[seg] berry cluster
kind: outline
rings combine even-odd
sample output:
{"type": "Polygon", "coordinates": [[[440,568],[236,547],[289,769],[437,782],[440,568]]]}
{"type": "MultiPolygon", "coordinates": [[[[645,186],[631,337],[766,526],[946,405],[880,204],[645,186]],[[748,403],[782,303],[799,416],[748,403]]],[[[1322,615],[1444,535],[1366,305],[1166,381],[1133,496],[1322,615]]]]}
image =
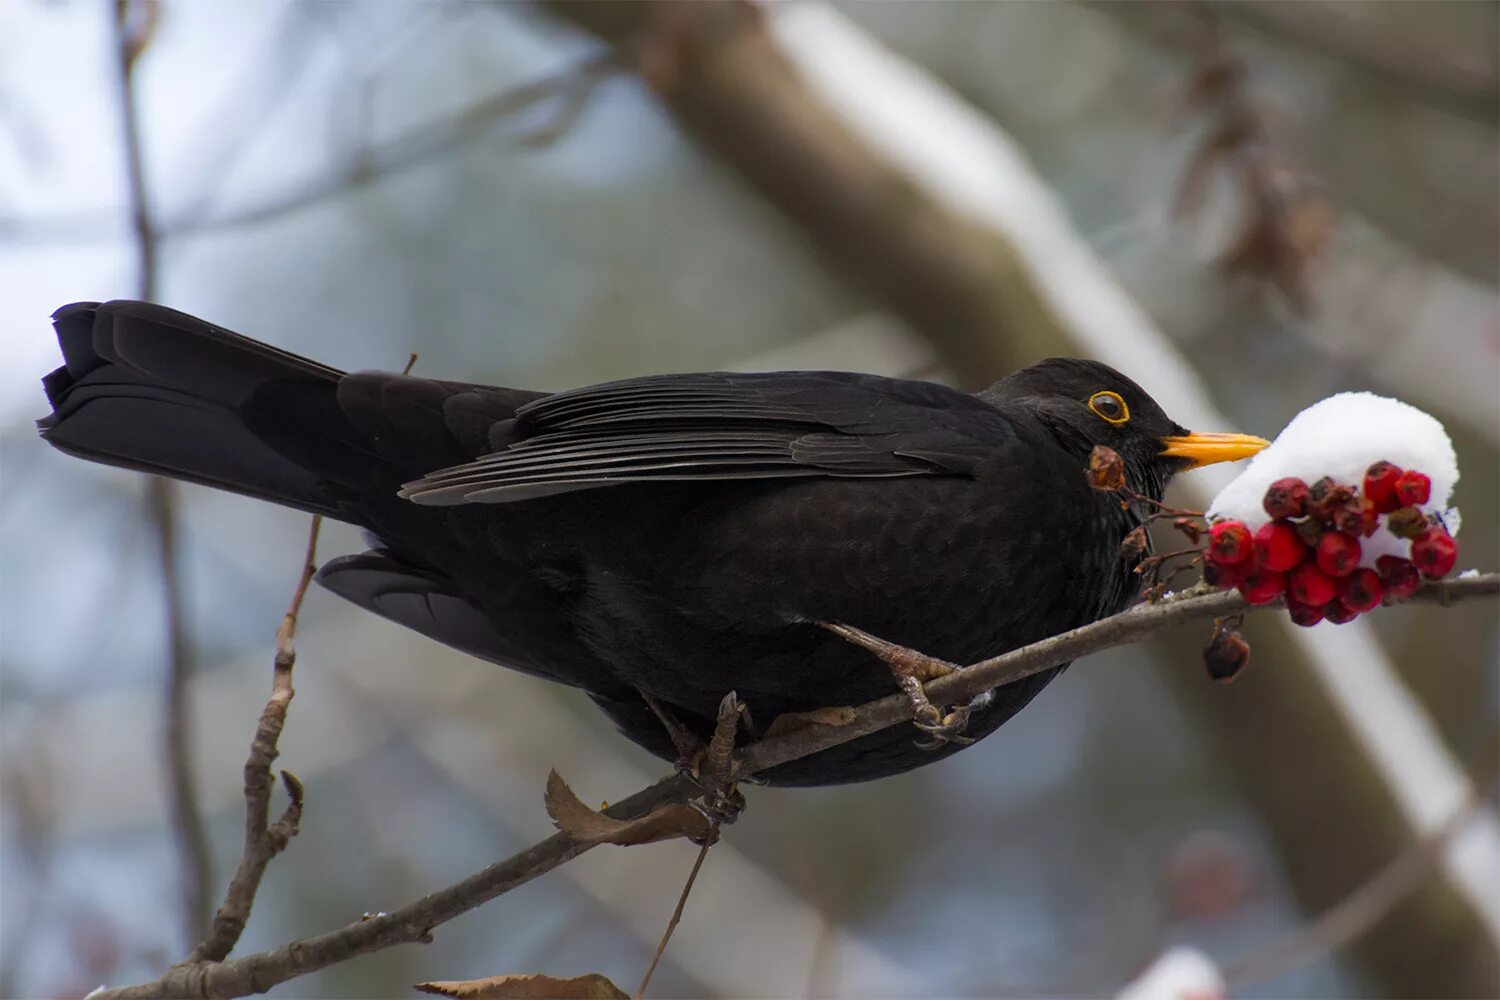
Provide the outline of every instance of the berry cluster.
{"type": "Polygon", "coordinates": [[[1310,486],[1298,478],[1284,478],[1269,485],[1262,504],[1272,519],[1252,533],[1241,520],[1218,521],[1209,528],[1204,577],[1213,586],[1237,587],[1250,604],[1267,604],[1284,594],[1292,621],[1308,627],[1324,620],[1342,624],[1381,604],[1386,597],[1399,599],[1411,595],[1423,577],[1440,578],[1452,571],[1457,557],[1457,545],[1442,523],[1428,518],[1418,507],[1430,499],[1431,486],[1429,476],[1382,461],[1370,466],[1358,488],[1323,477],[1310,486]],[[1361,567],[1361,538],[1371,536],[1383,524],[1393,535],[1410,541],[1409,559],[1386,554],[1375,559],[1375,568],[1361,567]]]}

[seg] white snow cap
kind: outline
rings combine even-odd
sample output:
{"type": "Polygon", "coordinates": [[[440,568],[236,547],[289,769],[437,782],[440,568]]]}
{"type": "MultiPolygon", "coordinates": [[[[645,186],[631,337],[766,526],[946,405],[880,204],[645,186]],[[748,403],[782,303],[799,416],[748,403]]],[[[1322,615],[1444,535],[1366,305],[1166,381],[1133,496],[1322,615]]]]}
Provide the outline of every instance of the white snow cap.
{"type": "Polygon", "coordinates": [[[1221,1000],[1227,996],[1227,987],[1222,974],[1213,960],[1200,950],[1185,946],[1174,946],[1167,949],[1139,976],[1116,995],[1116,1000],[1221,1000]]]}
{"type": "MultiPolygon", "coordinates": [[[[1431,496],[1422,511],[1441,514],[1450,533],[1458,533],[1457,511],[1447,509],[1459,472],[1452,443],[1438,419],[1404,402],[1366,392],[1347,392],[1328,397],[1304,409],[1286,426],[1269,447],[1255,455],[1240,474],[1215,497],[1208,510],[1209,518],[1241,519],[1253,530],[1270,519],[1261,504],[1267,487],[1278,479],[1295,476],[1310,484],[1325,475],[1358,488],[1368,467],[1381,459],[1428,475],[1431,481],[1431,496]]],[[[1408,555],[1409,543],[1392,535],[1382,526],[1373,537],[1361,539],[1365,566],[1382,554],[1408,555]]]]}

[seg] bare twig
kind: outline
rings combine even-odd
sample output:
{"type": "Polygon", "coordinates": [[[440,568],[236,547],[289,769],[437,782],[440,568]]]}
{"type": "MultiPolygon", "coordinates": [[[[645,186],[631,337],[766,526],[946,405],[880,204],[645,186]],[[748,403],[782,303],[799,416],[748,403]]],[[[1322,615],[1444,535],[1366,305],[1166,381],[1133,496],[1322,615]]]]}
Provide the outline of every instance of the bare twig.
{"type": "Polygon", "coordinates": [[[1446,848],[1493,794],[1494,764],[1493,755],[1485,778],[1477,783],[1472,794],[1439,825],[1409,847],[1339,903],[1319,915],[1312,923],[1237,961],[1222,966],[1227,983],[1236,990],[1281,976],[1344,948],[1376,925],[1385,915],[1422,885],[1436,868],[1446,848]]]}
{"type": "MultiPolygon", "coordinates": [[[[147,509],[156,542],[168,645],[168,665],[164,685],[164,733],[171,820],[181,871],[183,935],[187,943],[197,940],[209,922],[212,856],[192,776],[193,751],[186,691],[191,666],[184,621],[182,589],[177,562],[173,483],[154,477],[147,483],[147,509]]],[[[135,104],[134,71],[155,27],[157,5],[117,0],[115,22],[120,109],[129,195],[138,266],[137,296],[150,301],[156,297],[159,236],[152,216],[138,113],[135,104]]]]}
{"type": "Polygon", "coordinates": [[[635,994],[635,1000],[642,1000],[649,983],[682,916],[688,897],[713,841],[706,838],[696,856],[695,861],[685,883],[672,915],[650,963],[635,994]]]}
{"type": "MultiPolygon", "coordinates": [[[[437,891],[399,910],[379,914],[325,934],[238,959],[175,967],[155,982],[95,993],[92,1000],[142,1000],[167,997],[229,997],[264,991],[274,985],[362,954],[408,942],[428,940],[435,927],[544,874],[591,848],[557,834],[460,882],[437,891]]],[[[954,703],[1064,662],[1135,641],[1173,625],[1238,613],[1259,612],[1277,605],[1247,606],[1236,592],[1185,593],[1156,604],[1139,606],[1098,622],[982,662],[930,682],[927,689],[933,697],[954,703]]],[[[911,719],[910,707],[900,694],[855,707],[847,725],[806,727],[750,745],[739,757],[736,777],[743,778],[911,719]]],[[[673,775],[615,804],[604,812],[618,818],[637,818],[666,803],[688,801],[702,792],[687,776],[673,775]]],[[[1411,600],[1444,605],[1500,594],[1500,573],[1424,583],[1411,600]]]]}
{"type": "Polygon", "coordinates": [[[294,691],[291,678],[296,656],[293,642],[300,608],[315,570],[316,548],[322,517],[312,516],[305,555],[291,603],[277,632],[271,696],[261,713],[244,768],[245,837],[242,857],[208,934],[183,965],[222,961],[235,946],[247,923],[260,882],[271,859],[285,848],[290,838],[298,833],[303,805],[302,784],[288,771],[279,772],[290,802],[277,822],[269,823],[270,800],[275,783],[270,767],[279,754],[278,743],[294,691]]]}
{"type": "MultiPolygon", "coordinates": [[[[485,137],[489,125],[550,101],[559,101],[556,119],[516,138],[516,143],[534,150],[558,139],[576,124],[599,85],[626,66],[626,57],[618,50],[608,50],[554,75],[493,95],[458,113],[412,127],[384,143],[358,151],[326,173],[250,205],[217,213],[203,211],[197,201],[184,214],[170,215],[158,223],[154,233],[159,240],[262,224],[360,189],[453,152],[485,137]]],[[[0,218],[0,231],[8,240],[61,241],[97,238],[106,220],[75,215],[30,221],[0,218]]]]}

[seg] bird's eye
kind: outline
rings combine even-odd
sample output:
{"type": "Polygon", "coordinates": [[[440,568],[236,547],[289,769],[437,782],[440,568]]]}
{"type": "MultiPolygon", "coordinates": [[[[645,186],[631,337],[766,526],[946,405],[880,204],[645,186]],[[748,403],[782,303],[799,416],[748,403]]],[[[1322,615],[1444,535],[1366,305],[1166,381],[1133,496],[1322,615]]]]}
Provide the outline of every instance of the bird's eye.
{"type": "Polygon", "coordinates": [[[1102,391],[1091,396],[1088,402],[1089,409],[1109,423],[1118,425],[1127,422],[1130,418],[1128,406],[1120,395],[1111,391],[1102,391]]]}

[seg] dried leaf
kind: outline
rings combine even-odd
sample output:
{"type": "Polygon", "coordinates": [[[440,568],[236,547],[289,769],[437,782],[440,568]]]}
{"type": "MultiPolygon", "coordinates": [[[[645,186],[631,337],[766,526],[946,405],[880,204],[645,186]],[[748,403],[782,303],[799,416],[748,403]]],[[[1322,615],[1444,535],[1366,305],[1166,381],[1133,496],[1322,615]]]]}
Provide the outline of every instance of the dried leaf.
{"type": "Polygon", "coordinates": [[[853,723],[857,717],[855,708],[848,706],[822,708],[806,712],[798,712],[784,713],[773,719],[765,734],[768,738],[802,730],[813,726],[840,727],[853,723]]]}
{"type": "Polygon", "coordinates": [[[415,988],[426,993],[466,1000],[628,1000],[629,996],[604,976],[595,974],[566,978],[557,978],[539,974],[515,974],[463,981],[436,981],[416,984],[415,988]]]}
{"type": "Polygon", "coordinates": [[[684,803],[670,803],[634,820],[620,820],[594,810],[585,805],[556,772],[549,773],[545,797],[546,810],[558,829],[576,842],[583,844],[612,844],[625,846],[681,838],[700,840],[712,834],[711,823],[700,811],[684,803]]]}

